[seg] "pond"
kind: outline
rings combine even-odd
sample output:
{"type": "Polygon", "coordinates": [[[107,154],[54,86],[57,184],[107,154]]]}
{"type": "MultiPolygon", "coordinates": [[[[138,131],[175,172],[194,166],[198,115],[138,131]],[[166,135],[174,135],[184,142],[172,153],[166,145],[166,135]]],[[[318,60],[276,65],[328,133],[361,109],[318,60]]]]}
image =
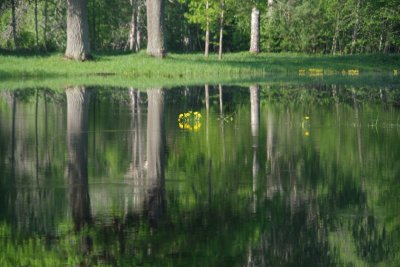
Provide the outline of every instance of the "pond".
{"type": "Polygon", "coordinates": [[[27,88],[0,92],[0,236],[0,266],[318,266],[352,266],[377,265],[396,266],[400,264],[400,90],[389,86],[348,86],[344,84],[308,84],[286,85],[264,83],[235,86],[211,85],[187,87],[146,89],[74,86],[60,90],[27,88]]]}

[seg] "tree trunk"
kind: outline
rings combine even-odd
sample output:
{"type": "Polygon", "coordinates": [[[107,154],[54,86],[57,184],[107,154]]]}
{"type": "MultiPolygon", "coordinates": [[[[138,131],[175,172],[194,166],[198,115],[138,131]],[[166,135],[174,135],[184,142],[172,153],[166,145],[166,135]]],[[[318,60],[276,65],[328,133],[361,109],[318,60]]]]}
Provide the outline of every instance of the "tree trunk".
{"type": "Polygon", "coordinates": [[[252,10],[251,19],[251,32],[250,51],[251,53],[258,54],[260,51],[260,12],[255,6],[252,10]]]}
{"type": "Polygon", "coordinates": [[[38,3],[37,1],[39,0],[35,0],[34,12],[35,22],[35,27],[36,43],[36,51],[39,51],[39,42],[38,25],[38,3]]]}
{"type": "Polygon", "coordinates": [[[354,52],[355,46],[357,41],[359,26],[359,19],[360,21],[359,14],[360,12],[361,0],[358,0],[357,3],[356,12],[355,17],[356,15],[355,21],[354,28],[353,28],[352,41],[351,47],[350,54],[353,54],[354,52]]]}
{"type": "Polygon", "coordinates": [[[134,0],[132,0],[130,1],[132,10],[130,26],[129,39],[128,41],[129,45],[129,51],[135,51],[136,49],[136,41],[137,23],[136,25],[137,20],[137,16],[136,1],[134,0]]]}
{"type": "Polygon", "coordinates": [[[68,161],[67,176],[69,187],[69,194],[72,216],[76,230],[78,230],[91,221],[90,202],[88,187],[88,119],[90,94],[85,88],[81,87],[66,88],[67,102],[67,133],[68,155],[68,161]]]}
{"type": "Polygon", "coordinates": [[[339,30],[340,16],[339,12],[337,13],[336,22],[335,31],[334,36],[332,42],[332,47],[331,52],[334,56],[335,55],[337,47],[337,39],[339,35],[339,30]]]}
{"type": "Polygon", "coordinates": [[[210,33],[209,26],[209,13],[208,15],[209,7],[209,1],[207,0],[206,3],[206,28],[205,45],[205,57],[208,57],[209,55],[209,37],[210,33]]]}
{"type": "Polygon", "coordinates": [[[268,18],[268,22],[270,23],[273,16],[273,0],[268,0],[268,12],[267,14],[268,18]]]}
{"type": "Polygon", "coordinates": [[[220,23],[220,27],[219,46],[219,60],[222,60],[223,42],[223,37],[224,19],[224,3],[225,5],[224,0],[222,0],[221,5],[220,23]]]}
{"type": "Polygon", "coordinates": [[[20,49],[19,48],[19,44],[17,38],[17,28],[16,17],[16,13],[15,0],[13,0],[11,1],[12,7],[12,21],[13,35],[14,45],[16,50],[20,49]]]}
{"type": "Polygon", "coordinates": [[[151,56],[162,58],[165,57],[166,51],[165,47],[164,32],[164,0],[147,0],[147,36],[148,34],[147,43],[148,41],[147,48],[147,54],[151,56]]]}
{"type": "Polygon", "coordinates": [[[142,3],[140,0],[137,5],[137,14],[136,19],[137,19],[136,23],[137,27],[136,34],[136,52],[140,51],[141,47],[142,31],[142,16],[141,11],[142,7],[142,3]]]}
{"type": "Polygon", "coordinates": [[[44,0],[44,18],[43,35],[43,46],[45,51],[47,51],[47,31],[48,15],[48,0],[44,0]]]}
{"type": "Polygon", "coordinates": [[[91,58],[90,49],[89,37],[88,14],[87,6],[88,0],[67,0],[67,46],[65,54],[66,58],[77,60],[87,60],[91,58]]]}

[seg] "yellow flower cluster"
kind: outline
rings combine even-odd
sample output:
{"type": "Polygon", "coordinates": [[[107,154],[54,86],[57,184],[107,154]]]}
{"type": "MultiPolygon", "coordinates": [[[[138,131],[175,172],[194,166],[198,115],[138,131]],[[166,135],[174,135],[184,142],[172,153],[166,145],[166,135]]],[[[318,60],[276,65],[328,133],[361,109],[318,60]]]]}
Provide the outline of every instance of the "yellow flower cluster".
{"type": "Polygon", "coordinates": [[[396,76],[398,75],[398,70],[396,69],[393,70],[393,75],[396,76]]]}
{"type": "Polygon", "coordinates": [[[191,131],[197,131],[200,129],[201,125],[200,121],[202,116],[200,116],[202,115],[198,112],[189,111],[184,113],[179,114],[178,119],[178,125],[180,129],[191,131]]]}

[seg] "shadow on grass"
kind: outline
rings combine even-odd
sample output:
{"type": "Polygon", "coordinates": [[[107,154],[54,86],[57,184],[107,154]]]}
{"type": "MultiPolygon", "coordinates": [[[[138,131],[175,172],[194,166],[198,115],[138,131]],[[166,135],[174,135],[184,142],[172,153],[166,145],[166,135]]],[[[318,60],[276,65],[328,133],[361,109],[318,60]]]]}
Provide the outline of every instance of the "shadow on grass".
{"type": "Polygon", "coordinates": [[[23,50],[13,51],[0,49],[0,56],[10,56],[22,58],[27,58],[38,57],[45,58],[54,55],[54,52],[50,52],[40,51],[39,52],[32,50],[23,50]]]}

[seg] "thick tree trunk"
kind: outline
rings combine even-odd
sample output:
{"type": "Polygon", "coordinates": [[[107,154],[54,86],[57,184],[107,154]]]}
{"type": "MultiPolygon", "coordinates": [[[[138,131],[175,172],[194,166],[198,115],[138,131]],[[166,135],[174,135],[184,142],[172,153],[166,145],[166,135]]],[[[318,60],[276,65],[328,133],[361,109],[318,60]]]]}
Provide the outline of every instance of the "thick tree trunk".
{"type": "Polygon", "coordinates": [[[223,42],[223,38],[224,20],[224,4],[224,0],[222,0],[221,5],[220,23],[219,44],[219,60],[222,60],[223,42]]]}
{"type": "Polygon", "coordinates": [[[251,19],[251,32],[250,51],[251,53],[258,54],[260,51],[260,12],[255,6],[252,10],[251,19]]]}
{"type": "Polygon", "coordinates": [[[16,15],[16,11],[15,0],[13,0],[11,1],[12,9],[12,21],[13,35],[14,45],[16,50],[20,49],[19,48],[19,44],[17,38],[17,30],[16,15]]]}
{"type": "Polygon", "coordinates": [[[68,161],[67,176],[69,187],[69,193],[72,216],[76,230],[78,230],[91,221],[90,202],[88,187],[88,119],[90,94],[85,88],[81,87],[66,88],[67,102],[67,133],[68,155],[68,161]]]}
{"type": "Polygon", "coordinates": [[[88,0],[67,0],[67,46],[65,54],[66,58],[77,60],[87,60],[91,58],[90,49],[89,37],[88,14],[87,6],[88,0]]]}
{"type": "Polygon", "coordinates": [[[208,57],[209,55],[209,37],[210,33],[209,26],[209,13],[208,15],[209,7],[209,1],[207,0],[206,3],[206,27],[205,44],[205,57],[208,57]]]}
{"type": "Polygon", "coordinates": [[[164,32],[164,0],[147,0],[147,36],[148,34],[147,43],[147,53],[151,56],[162,58],[165,57],[166,51],[165,47],[164,32]]]}

